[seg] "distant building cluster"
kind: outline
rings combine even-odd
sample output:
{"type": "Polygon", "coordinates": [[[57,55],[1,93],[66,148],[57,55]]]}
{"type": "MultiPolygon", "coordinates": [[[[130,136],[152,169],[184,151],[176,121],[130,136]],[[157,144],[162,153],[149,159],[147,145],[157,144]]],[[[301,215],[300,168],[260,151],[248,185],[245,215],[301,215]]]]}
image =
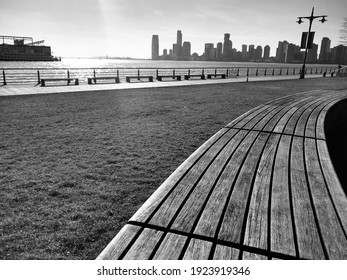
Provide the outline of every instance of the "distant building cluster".
{"type": "MultiPolygon", "coordinates": [[[[234,48],[229,33],[224,34],[224,42],[218,42],[215,47],[214,43],[205,43],[204,53],[200,55],[196,53],[191,54],[191,45],[189,41],[182,42],[182,34],[181,30],[177,30],[177,41],[173,45],[171,50],[164,49],[161,55],[160,53],[159,46],[159,35],[152,35],[152,60],[168,60],[223,61],[248,62],[268,62],[291,63],[302,63],[304,59],[304,50],[299,48],[300,46],[287,42],[288,41],[279,42],[276,51],[276,56],[270,57],[270,46],[266,45],[265,47],[252,45],[242,45],[242,50],[239,51],[234,48]]],[[[331,48],[331,40],[325,36],[322,40],[319,55],[318,54],[318,44],[312,44],[312,48],[308,49],[307,59],[307,63],[324,63],[347,64],[347,46],[341,45],[331,48]]]]}

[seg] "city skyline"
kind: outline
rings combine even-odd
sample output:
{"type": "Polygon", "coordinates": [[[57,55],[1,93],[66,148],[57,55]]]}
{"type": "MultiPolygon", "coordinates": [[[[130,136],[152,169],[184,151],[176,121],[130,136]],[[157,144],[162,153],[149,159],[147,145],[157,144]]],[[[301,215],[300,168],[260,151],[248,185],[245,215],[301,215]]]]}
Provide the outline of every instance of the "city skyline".
{"type": "Polygon", "coordinates": [[[299,44],[302,32],[308,29],[307,19],[301,26],[296,23],[297,17],[304,16],[309,16],[313,6],[317,15],[328,15],[326,23],[314,22],[312,31],[316,31],[315,41],[320,42],[323,37],[330,37],[332,46],[338,45],[339,30],[342,26],[347,8],[347,0],[309,0],[305,1],[297,0],[287,1],[265,0],[261,1],[251,0],[245,2],[233,0],[217,0],[212,3],[206,0],[190,1],[177,0],[173,2],[166,0],[135,0],[131,1],[123,0],[63,0],[59,1],[41,0],[2,0],[2,7],[0,11],[0,23],[3,35],[28,36],[45,40],[47,45],[51,45],[54,55],[65,57],[86,57],[107,55],[112,56],[140,58],[151,58],[151,34],[160,34],[160,49],[170,49],[172,42],[176,40],[175,30],[184,30],[185,36],[191,44],[191,53],[204,53],[204,43],[218,43],[222,34],[230,33],[235,48],[241,50],[243,44],[259,46],[269,45],[271,50],[270,56],[274,56],[278,41],[287,41],[299,44]]]}
{"type": "MultiPolygon", "coordinates": [[[[242,44],[242,50],[233,49],[233,43],[229,33],[224,34],[223,42],[213,43],[204,43],[204,52],[201,54],[195,53],[191,53],[191,45],[189,41],[183,41],[183,34],[181,30],[177,30],[176,41],[172,44],[172,48],[160,50],[160,43],[159,34],[152,35],[152,60],[161,60],[210,61],[251,62],[267,62],[290,63],[303,63],[304,59],[306,44],[306,40],[302,41],[300,45],[290,42],[286,40],[278,42],[275,56],[270,56],[271,47],[269,45],[263,46],[251,44],[251,45],[242,44]]],[[[307,63],[330,63],[347,64],[347,47],[340,44],[336,46],[331,46],[331,40],[327,37],[323,37],[319,46],[314,41],[314,31],[313,36],[305,37],[308,41],[307,46],[308,51],[307,56],[307,63]]]]}

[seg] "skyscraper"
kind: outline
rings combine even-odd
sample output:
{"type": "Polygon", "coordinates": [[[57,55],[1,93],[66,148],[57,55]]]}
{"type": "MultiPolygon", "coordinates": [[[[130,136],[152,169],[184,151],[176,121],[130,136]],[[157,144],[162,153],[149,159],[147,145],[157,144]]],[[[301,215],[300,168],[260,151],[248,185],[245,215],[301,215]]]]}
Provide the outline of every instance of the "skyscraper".
{"type": "Polygon", "coordinates": [[[255,51],[255,61],[257,61],[261,60],[262,56],[263,50],[261,46],[257,46],[256,50],[255,51]]]}
{"type": "Polygon", "coordinates": [[[248,61],[248,57],[247,46],[248,45],[244,44],[242,46],[242,61],[248,61]]]}
{"type": "Polygon", "coordinates": [[[319,60],[323,62],[328,62],[328,59],[330,51],[331,40],[329,38],[325,37],[323,37],[321,43],[320,53],[319,56],[319,60]]]}
{"type": "Polygon", "coordinates": [[[218,44],[217,42],[216,55],[217,60],[222,60],[223,50],[223,46],[222,42],[219,42],[218,44]]]}
{"type": "Polygon", "coordinates": [[[255,46],[253,45],[249,45],[249,52],[248,50],[249,56],[249,61],[254,61],[255,59],[255,46]]]}
{"type": "Polygon", "coordinates": [[[188,59],[191,55],[191,46],[190,42],[184,42],[183,45],[182,50],[182,54],[184,58],[188,59]]]}
{"type": "Polygon", "coordinates": [[[182,34],[181,30],[178,30],[177,33],[177,39],[176,46],[177,50],[175,56],[176,54],[176,58],[182,56],[182,34]]]}
{"type": "Polygon", "coordinates": [[[215,53],[214,44],[212,43],[206,43],[205,46],[205,60],[211,60],[215,59],[215,53]]]}
{"type": "Polygon", "coordinates": [[[263,55],[264,60],[265,60],[269,59],[270,55],[270,46],[268,45],[267,44],[264,48],[264,57],[263,55]]]}
{"type": "Polygon", "coordinates": [[[159,59],[159,39],[158,35],[153,35],[152,38],[152,60],[156,60],[159,59]]]}
{"type": "Polygon", "coordinates": [[[178,30],[177,33],[177,44],[178,46],[182,46],[182,34],[181,30],[178,30]]]}
{"type": "Polygon", "coordinates": [[[230,35],[231,34],[228,33],[224,34],[223,54],[223,59],[224,61],[228,61],[231,60],[232,56],[232,41],[230,39],[230,35]]]}

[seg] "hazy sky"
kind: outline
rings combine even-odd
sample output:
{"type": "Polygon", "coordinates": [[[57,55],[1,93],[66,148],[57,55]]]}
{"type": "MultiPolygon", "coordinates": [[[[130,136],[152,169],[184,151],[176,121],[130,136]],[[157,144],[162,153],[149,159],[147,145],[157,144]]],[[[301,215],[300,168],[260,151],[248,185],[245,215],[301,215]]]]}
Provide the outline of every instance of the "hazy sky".
{"type": "Polygon", "coordinates": [[[55,56],[77,56],[81,57],[101,55],[120,56],[128,56],[136,58],[149,58],[151,54],[151,39],[153,34],[159,35],[160,54],[164,48],[170,49],[176,41],[176,30],[182,30],[183,41],[191,41],[192,52],[203,53],[205,43],[214,43],[223,42],[224,33],[229,33],[234,47],[241,51],[241,44],[251,44],[264,46],[268,44],[271,48],[271,55],[275,55],[278,42],[286,40],[292,43],[299,44],[302,32],[308,30],[308,20],[299,26],[296,22],[298,16],[309,16],[313,7],[315,7],[315,15],[328,15],[327,21],[323,24],[316,19],[313,24],[313,29],[316,33],[314,42],[320,45],[322,37],[329,37],[332,41],[332,46],[338,45],[339,30],[343,23],[343,18],[347,16],[347,0],[214,0],[57,0],[0,0],[0,35],[28,36],[38,40],[45,40],[46,45],[50,45],[55,56]]]}

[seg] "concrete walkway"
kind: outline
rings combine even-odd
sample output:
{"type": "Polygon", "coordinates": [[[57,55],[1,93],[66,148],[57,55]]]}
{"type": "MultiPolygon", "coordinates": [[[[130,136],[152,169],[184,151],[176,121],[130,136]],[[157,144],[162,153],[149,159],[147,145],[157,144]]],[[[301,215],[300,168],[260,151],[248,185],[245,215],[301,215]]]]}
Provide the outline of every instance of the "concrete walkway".
{"type": "MultiPolygon", "coordinates": [[[[279,76],[248,77],[248,81],[246,77],[219,79],[197,80],[172,81],[158,82],[160,81],[150,82],[144,82],[122,83],[117,84],[115,83],[109,83],[89,85],[87,84],[64,86],[49,86],[43,87],[31,85],[12,85],[0,86],[0,96],[26,95],[59,93],[74,92],[97,91],[107,90],[126,89],[149,88],[163,87],[180,86],[202,85],[211,84],[240,83],[249,82],[270,81],[291,80],[300,79],[297,75],[293,76],[287,75],[279,76]]],[[[320,78],[323,76],[314,74],[312,75],[306,75],[306,78],[320,78]]]]}

